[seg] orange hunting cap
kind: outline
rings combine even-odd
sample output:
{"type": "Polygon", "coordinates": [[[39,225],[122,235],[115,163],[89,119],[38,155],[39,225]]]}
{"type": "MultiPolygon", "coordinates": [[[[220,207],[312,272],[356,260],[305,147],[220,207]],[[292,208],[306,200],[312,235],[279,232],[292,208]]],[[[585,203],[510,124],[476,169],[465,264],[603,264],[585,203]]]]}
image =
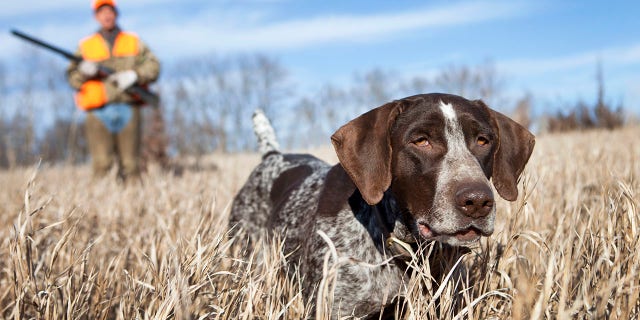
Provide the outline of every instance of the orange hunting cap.
{"type": "Polygon", "coordinates": [[[94,0],[92,6],[93,10],[95,11],[101,7],[105,5],[107,5],[113,7],[114,9],[116,8],[116,4],[115,0],[94,0]]]}

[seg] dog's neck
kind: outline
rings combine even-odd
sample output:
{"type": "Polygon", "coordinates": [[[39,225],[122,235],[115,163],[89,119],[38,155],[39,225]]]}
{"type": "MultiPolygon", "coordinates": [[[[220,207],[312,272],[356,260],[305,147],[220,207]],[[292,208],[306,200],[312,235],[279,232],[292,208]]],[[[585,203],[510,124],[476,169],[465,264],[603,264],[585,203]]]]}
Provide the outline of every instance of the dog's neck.
{"type": "Polygon", "coordinates": [[[385,192],[381,201],[373,206],[367,204],[363,197],[341,165],[337,164],[328,171],[323,188],[319,198],[317,212],[317,216],[335,216],[348,204],[356,219],[362,224],[369,234],[378,251],[393,256],[404,256],[405,260],[411,254],[401,248],[406,247],[415,247],[415,239],[407,223],[407,212],[402,210],[390,191],[385,192]],[[400,244],[399,248],[394,244],[400,244]],[[393,240],[393,244],[388,241],[393,240]]]}
{"type": "Polygon", "coordinates": [[[377,204],[372,206],[366,203],[359,191],[357,188],[348,200],[350,206],[356,218],[365,228],[369,234],[378,250],[394,256],[399,256],[403,259],[410,258],[411,251],[405,249],[412,247],[415,242],[414,238],[395,199],[389,190],[385,192],[382,200],[377,204]]]}

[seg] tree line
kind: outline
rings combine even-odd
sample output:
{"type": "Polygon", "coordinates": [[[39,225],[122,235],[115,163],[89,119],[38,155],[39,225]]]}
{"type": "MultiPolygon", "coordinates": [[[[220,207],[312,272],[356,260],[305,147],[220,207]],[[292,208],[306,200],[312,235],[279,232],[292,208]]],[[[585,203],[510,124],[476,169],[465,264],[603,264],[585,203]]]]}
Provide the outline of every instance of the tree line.
{"type": "Polygon", "coordinates": [[[579,130],[585,130],[597,128],[614,129],[623,126],[625,122],[625,111],[621,102],[615,106],[605,97],[605,85],[601,61],[597,63],[596,79],[597,87],[597,100],[592,104],[583,101],[579,101],[565,109],[565,111],[558,111],[553,115],[547,116],[546,120],[547,130],[550,132],[557,132],[579,130]]]}
{"type": "MultiPolygon", "coordinates": [[[[263,109],[272,120],[282,143],[287,149],[327,144],[330,136],[340,125],[371,108],[400,97],[427,92],[446,92],[483,100],[493,107],[511,116],[525,126],[532,125],[531,112],[532,97],[525,94],[513,103],[504,97],[504,80],[490,61],[473,66],[449,65],[432,77],[420,76],[405,78],[391,71],[377,69],[354,74],[351,83],[344,85],[326,84],[312,92],[300,92],[286,67],[275,58],[264,54],[244,54],[227,56],[209,55],[184,59],[163,68],[161,79],[153,89],[160,93],[162,106],[158,109],[145,108],[144,115],[143,155],[147,159],[165,161],[171,157],[191,156],[197,158],[213,152],[233,152],[253,150],[255,146],[251,125],[251,113],[257,108],[263,109]]],[[[0,168],[30,165],[40,160],[49,163],[80,163],[87,160],[88,152],[83,132],[83,113],[74,108],[72,92],[64,78],[65,64],[35,50],[23,55],[20,72],[10,72],[0,60],[0,168]]],[[[599,125],[605,117],[611,118],[606,126],[610,128],[622,125],[621,116],[604,102],[604,96],[601,92],[595,111],[583,111],[589,107],[574,109],[593,116],[599,125]]],[[[587,127],[568,125],[567,114],[559,112],[555,115],[545,115],[547,130],[554,131],[580,129],[587,127]]],[[[571,119],[583,117],[569,114],[571,119]]]]}

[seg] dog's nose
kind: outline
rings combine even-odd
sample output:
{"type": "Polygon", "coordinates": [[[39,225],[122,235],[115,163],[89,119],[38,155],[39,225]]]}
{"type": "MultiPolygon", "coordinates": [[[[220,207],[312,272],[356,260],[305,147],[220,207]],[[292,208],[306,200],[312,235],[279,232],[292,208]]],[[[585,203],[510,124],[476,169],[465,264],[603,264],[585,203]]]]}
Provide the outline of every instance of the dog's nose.
{"type": "Polygon", "coordinates": [[[467,216],[474,218],[481,218],[486,216],[492,211],[494,204],[494,200],[492,192],[488,185],[483,183],[468,183],[460,186],[455,195],[455,202],[458,209],[467,216]]]}

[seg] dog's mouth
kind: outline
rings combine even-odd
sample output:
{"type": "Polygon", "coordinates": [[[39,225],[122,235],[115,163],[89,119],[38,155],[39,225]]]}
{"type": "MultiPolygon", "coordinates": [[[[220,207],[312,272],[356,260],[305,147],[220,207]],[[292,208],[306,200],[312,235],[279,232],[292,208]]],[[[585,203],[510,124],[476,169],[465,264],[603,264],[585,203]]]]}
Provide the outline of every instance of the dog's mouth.
{"type": "Polygon", "coordinates": [[[466,227],[451,233],[439,233],[435,231],[428,225],[424,223],[418,223],[418,232],[423,239],[430,241],[437,241],[455,246],[464,246],[474,244],[479,240],[481,236],[488,236],[484,232],[473,226],[466,227]]]}

